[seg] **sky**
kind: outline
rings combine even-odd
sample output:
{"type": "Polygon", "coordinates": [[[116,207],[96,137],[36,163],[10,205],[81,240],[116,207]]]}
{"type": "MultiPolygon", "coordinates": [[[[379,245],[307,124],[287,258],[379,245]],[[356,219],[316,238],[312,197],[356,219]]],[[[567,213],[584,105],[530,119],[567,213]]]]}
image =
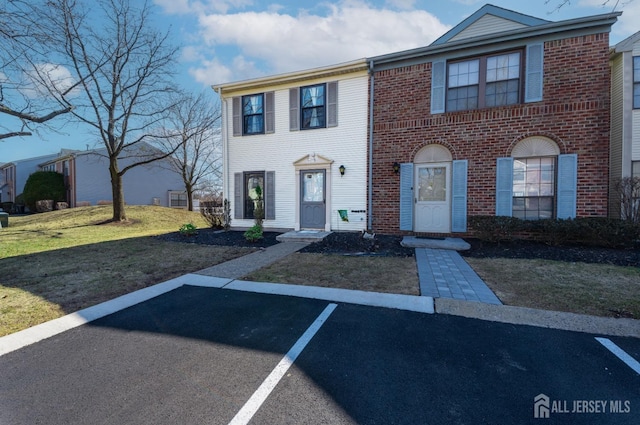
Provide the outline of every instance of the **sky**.
{"type": "MultiPolygon", "coordinates": [[[[324,1],[288,0],[273,1],[251,0],[149,0],[153,5],[153,22],[160,31],[170,31],[172,43],[181,47],[176,72],[179,84],[193,93],[210,92],[211,102],[218,100],[210,85],[324,66],[428,45],[433,41],[487,3],[550,21],[556,21],[612,12],[613,9],[624,12],[612,29],[610,40],[612,45],[640,30],[640,0],[572,0],[558,9],[561,0],[331,0],[324,1]]],[[[32,136],[0,140],[0,163],[57,153],[63,148],[76,149],[99,148],[98,140],[81,125],[50,121],[56,132],[42,131],[32,136]]],[[[0,116],[0,126],[7,120],[0,116]]]]}

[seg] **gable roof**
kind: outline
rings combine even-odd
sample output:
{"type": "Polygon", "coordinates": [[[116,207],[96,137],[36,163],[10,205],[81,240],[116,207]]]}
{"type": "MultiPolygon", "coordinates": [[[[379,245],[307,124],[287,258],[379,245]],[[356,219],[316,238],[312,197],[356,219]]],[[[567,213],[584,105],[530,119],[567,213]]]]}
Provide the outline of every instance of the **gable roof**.
{"type": "Polygon", "coordinates": [[[634,34],[628,37],[617,44],[616,44],[614,48],[616,52],[632,51],[636,43],[640,42],[640,30],[634,34]]]}
{"type": "Polygon", "coordinates": [[[612,26],[623,12],[615,12],[555,22],[551,21],[525,19],[524,15],[487,5],[462,22],[462,31],[456,31],[456,27],[429,46],[421,47],[387,54],[369,58],[375,70],[381,70],[430,61],[429,57],[476,54],[481,51],[489,51],[499,47],[522,45],[524,43],[541,42],[571,37],[610,32],[612,26]],[[474,25],[490,15],[494,18],[505,21],[507,16],[520,19],[520,22],[511,20],[504,26],[496,28],[485,27],[485,31],[474,31],[473,35],[469,32],[461,36],[462,32],[475,30],[474,25]],[[522,22],[531,24],[535,21],[536,25],[526,25],[522,22]],[[498,10],[502,16],[496,17],[498,10]],[[454,31],[451,37],[446,36],[454,31]],[[509,24],[514,27],[509,29],[509,24]]]}
{"type": "Polygon", "coordinates": [[[431,45],[438,45],[446,43],[450,41],[473,37],[479,33],[485,32],[486,28],[493,28],[492,32],[496,32],[494,28],[500,28],[504,30],[510,30],[546,24],[552,22],[498,7],[490,4],[487,4],[481,8],[432,43],[431,45]]]}

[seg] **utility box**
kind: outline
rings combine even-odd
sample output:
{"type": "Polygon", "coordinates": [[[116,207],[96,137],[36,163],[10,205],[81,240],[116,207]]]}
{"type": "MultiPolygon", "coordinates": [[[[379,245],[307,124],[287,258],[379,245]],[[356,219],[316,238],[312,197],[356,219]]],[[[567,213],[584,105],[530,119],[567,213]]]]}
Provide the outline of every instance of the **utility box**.
{"type": "Polygon", "coordinates": [[[8,227],[9,223],[9,214],[5,212],[0,211],[0,228],[4,228],[8,227]]]}

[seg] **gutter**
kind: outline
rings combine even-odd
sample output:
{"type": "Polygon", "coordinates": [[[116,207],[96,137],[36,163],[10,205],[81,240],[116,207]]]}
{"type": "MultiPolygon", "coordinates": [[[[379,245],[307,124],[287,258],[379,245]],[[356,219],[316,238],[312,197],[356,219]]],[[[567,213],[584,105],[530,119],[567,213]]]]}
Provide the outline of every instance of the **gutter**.
{"type": "Polygon", "coordinates": [[[373,197],[372,193],[373,187],[372,175],[373,161],[373,141],[374,119],[374,84],[375,80],[374,73],[374,61],[370,59],[369,66],[370,83],[369,104],[369,138],[368,161],[368,197],[367,220],[367,229],[372,232],[372,209],[373,197]]]}

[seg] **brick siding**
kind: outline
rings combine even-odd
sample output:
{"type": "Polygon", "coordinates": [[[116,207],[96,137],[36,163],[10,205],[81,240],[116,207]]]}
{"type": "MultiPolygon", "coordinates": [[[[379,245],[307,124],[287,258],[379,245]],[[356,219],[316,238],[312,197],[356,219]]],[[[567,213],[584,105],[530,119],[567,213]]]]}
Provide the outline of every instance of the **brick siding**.
{"type": "Polygon", "coordinates": [[[392,173],[393,162],[411,162],[418,151],[425,146],[435,143],[447,146],[454,160],[465,159],[469,160],[468,177],[468,215],[495,215],[496,158],[510,156],[512,149],[518,141],[531,136],[545,136],[557,142],[562,154],[578,154],[577,216],[607,216],[609,120],[610,97],[609,38],[606,33],[546,42],[544,48],[544,89],[542,102],[434,115],[430,113],[431,62],[375,72],[374,130],[372,179],[373,183],[373,231],[399,234],[399,175],[392,173]]]}

